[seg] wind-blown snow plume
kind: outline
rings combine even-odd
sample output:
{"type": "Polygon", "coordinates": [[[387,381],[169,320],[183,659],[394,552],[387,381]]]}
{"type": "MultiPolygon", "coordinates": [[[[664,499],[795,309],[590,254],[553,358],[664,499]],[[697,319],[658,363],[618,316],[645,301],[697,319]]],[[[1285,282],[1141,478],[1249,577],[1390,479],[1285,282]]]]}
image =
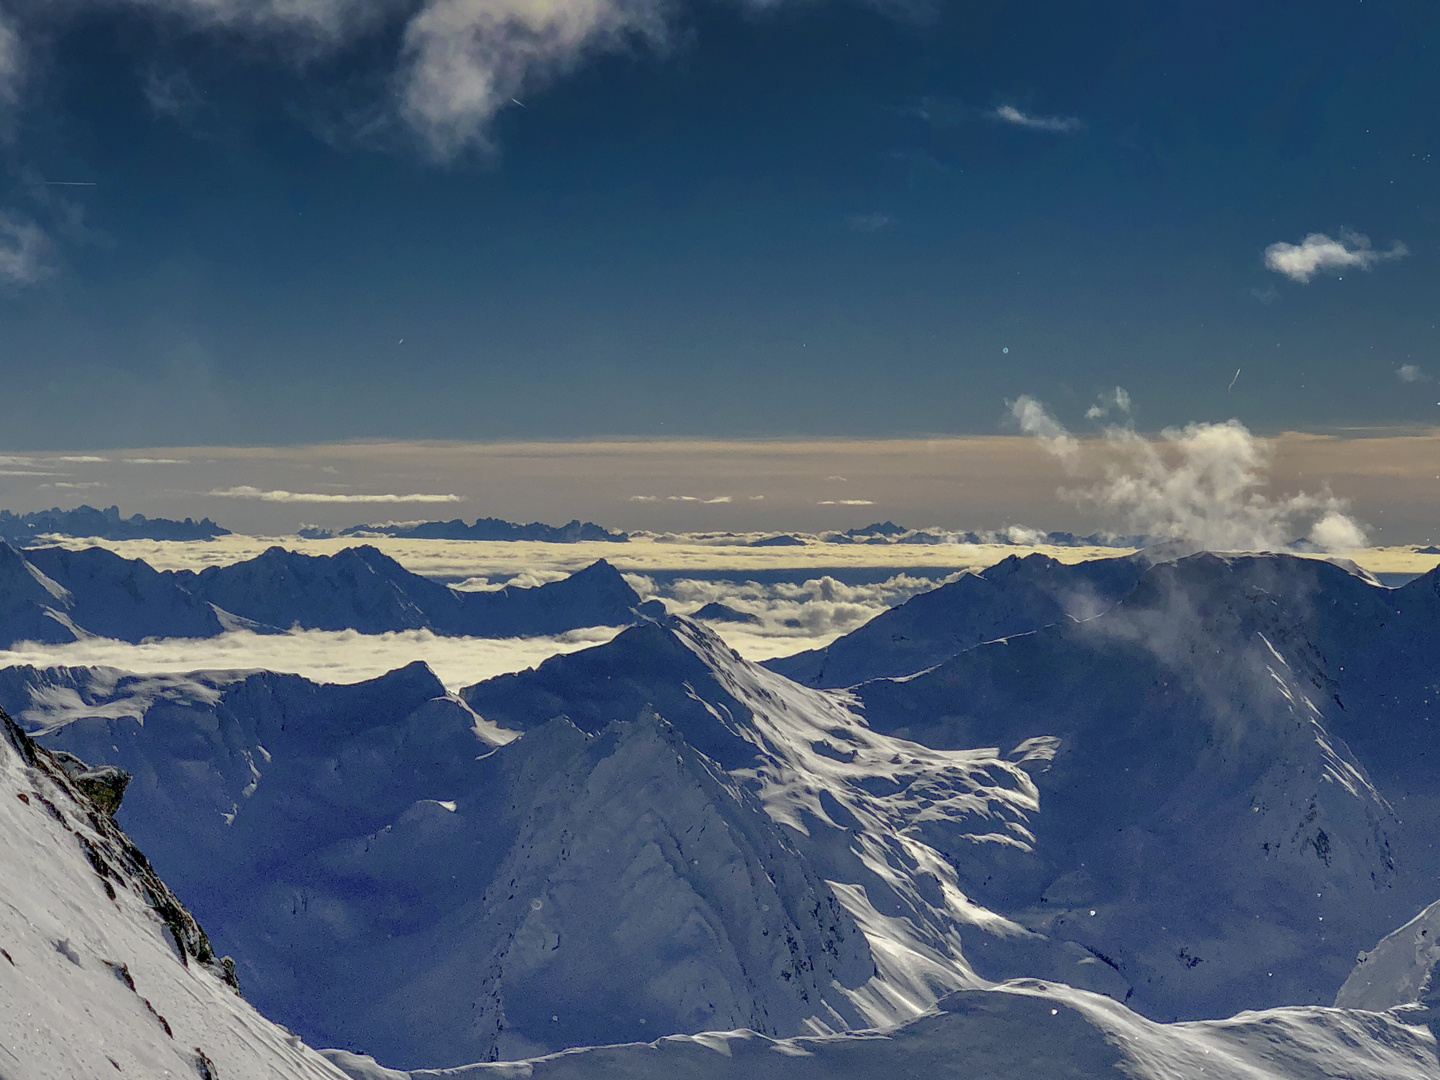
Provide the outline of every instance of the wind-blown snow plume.
{"type": "Polygon", "coordinates": [[[1281,242],[1269,245],[1265,251],[1265,266],[1301,284],[1308,283],[1319,271],[1352,268],[1368,271],[1380,262],[1402,258],[1408,254],[1408,248],[1397,240],[1388,251],[1375,251],[1366,235],[1343,230],[1337,240],[1323,233],[1309,233],[1299,245],[1281,242]]]}
{"type": "Polygon", "coordinates": [[[1364,546],[1365,529],[1345,512],[1348,505],[1328,492],[1271,497],[1263,491],[1273,448],[1234,419],[1221,423],[1196,423],[1164,430],[1154,443],[1127,426],[1106,426],[1102,447],[1088,448],[1066,430],[1036,399],[1023,395],[1009,405],[1019,425],[1076,476],[1099,465],[1105,479],[1090,486],[1066,491],[1067,496],[1124,516],[1127,531],[1190,541],[1209,550],[1284,550],[1297,536],[1298,527],[1313,544],[1330,551],[1364,546]]]}

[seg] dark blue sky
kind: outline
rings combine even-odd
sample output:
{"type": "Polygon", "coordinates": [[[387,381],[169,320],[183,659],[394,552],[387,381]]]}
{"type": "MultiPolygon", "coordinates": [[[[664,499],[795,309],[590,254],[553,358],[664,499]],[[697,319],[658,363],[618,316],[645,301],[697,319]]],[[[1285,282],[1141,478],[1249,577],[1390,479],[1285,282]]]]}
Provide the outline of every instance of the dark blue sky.
{"type": "Polygon", "coordinates": [[[1098,392],[1125,385],[1141,428],[1235,415],[1258,430],[1440,424],[1440,6],[1399,0],[1180,4],[1111,0],[954,3],[906,11],[841,3],[673,5],[667,45],[577,50],[548,72],[526,67],[518,94],[469,144],[439,155],[394,106],[402,32],[432,0],[394,0],[389,21],[329,36],[155,14],[152,0],[54,5],[0,0],[25,70],[10,85],[0,208],[0,354],[0,443],[11,448],[320,441],[364,437],[496,439],[613,435],[889,435],[1000,430],[1007,398],[1034,393],[1074,428],[1098,392]],[[1408,255],[1319,270],[1304,284],[1265,267],[1266,247],[1321,232],[1368,260],[1346,229],[1370,237],[1373,256],[1401,242],[1408,255]]]}

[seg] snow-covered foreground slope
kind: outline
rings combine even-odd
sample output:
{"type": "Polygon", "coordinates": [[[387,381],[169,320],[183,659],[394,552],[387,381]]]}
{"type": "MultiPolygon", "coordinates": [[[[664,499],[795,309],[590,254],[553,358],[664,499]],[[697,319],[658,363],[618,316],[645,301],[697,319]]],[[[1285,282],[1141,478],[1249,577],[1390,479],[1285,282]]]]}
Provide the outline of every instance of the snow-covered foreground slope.
{"type": "Polygon", "coordinates": [[[8,1080],[95,1080],[100,1077],[340,1080],[344,1075],[295,1037],[262,1017],[232,988],[201,930],[108,816],[45,751],[41,750],[0,714],[0,1076],[8,1080]]]}
{"type": "Polygon", "coordinates": [[[443,635],[505,637],[554,634],[585,627],[629,625],[642,617],[640,599],[614,568],[602,560],[565,579],[530,588],[510,588],[481,592],[461,592],[411,572],[371,546],[345,548],[333,555],[309,556],[275,547],[250,560],[200,571],[157,571],[141,560],[127,560],[103,548],[43,548],[20,551],[0,541],[0,647],[20,641],[60,643],[96,636],[138,643],[148,638],[209,638],[238,627],[273,633],[290,629],[355,630],[369,634],[425,628],[443,635]]]}
{"type": "Polygon", "coordinates": [[[323,1051],[355,1080],[670,1080],[870,1080],[880,1077],[933,1080],[1390,1080],[1434,1080],[1440,1073],[1434,1036],[1389,1015],[1318,1008],[1296,1008],[1244,1014],[1228,1020],[1162,1025],[1147,1021],[1112,1000],[1057,984],[1022,979],[990,991],[960,991],[947,996],[920,1018],[888,1031],[777,1039],[741,1031],[670,1037],[653,1042],[575,1050],[530,1061],[409,1072],[387,1069],[366,1056],[337,1051],[323,1051]]]}

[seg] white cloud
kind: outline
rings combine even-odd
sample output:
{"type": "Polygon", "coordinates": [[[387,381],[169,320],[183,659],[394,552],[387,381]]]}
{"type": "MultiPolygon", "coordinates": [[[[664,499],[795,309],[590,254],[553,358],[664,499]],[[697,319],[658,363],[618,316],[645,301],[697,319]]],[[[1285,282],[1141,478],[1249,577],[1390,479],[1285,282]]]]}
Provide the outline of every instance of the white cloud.
{"type": "Polygon", "coordinates": [[[1401,366],[1397,370],[1397,376],[1402,382],[1409,383],[1413,383],[1423,381],[1428,381],[1428,377],[1417,365],[1411,364],[1406,364],[1401,366]]]}
{"type": "Polygon", "coordinates": [[[733,496],[726,495],[708,498],[686,495],[670,495],[666,496],[646,495],[632,495],[628,501],[646,503],[665,501],[672,502],[693,503],[708,505],[727,504],[733,502],[733,496]]]}
{"type": "Polygon", "coordinates": [[[460,496],[452,494],[342,494],[293,492],[285,490],[264,490],[251,486],[243,485],[231,488],[212,490],[205,494],[214,497],[242,499],[281,503],[451,503],[463,501],[460,496]]]}
{"type": "Polygon", "coordinates": [[[1074,475],[1093,460],[1103,472],[1104,481],[1065,494],[1121,516],[1126,532],[1186,540],[1214,550],[1282,550],[1304,530],[1311,541],[1331,551],[1364,546],[1364,529],[1345,513],[1348,504],[1328,493],[1270,496],[1264,492],[1273,448],[1253,435],[1237,419],[1219,423],[1199,423],[1164,430],[1154,443],[1127,427],[1109,426],[1100,447],[1083,447],[1036,400],[1026,397],[1011,406],[1026,429],[1074,475]]]}
{"type": "Polygon", "coordinates": [[[24,77],[25,62],[21,43],[19,38],[6,16],[4,11],[0,9],[0,125],[4,122],[6,111],[18,101],[24,77]]]}
{"type": "Polygon", "coordinates": [[[1085,414],[1087,419],[1098,419],[1106,417],[1113,408],[1128,415],[1131,411],[1131,400],[1128,392],[1121,387],[1116,387],[1113,392],[1099,395],[1096,403],[1085,414]]]}
{"type": "Polygon", "coordinates": [[[1265,248],[1265,264],[1267,268],[1300,283],[1307,283],[1322,270],[1341,270],[1354,267],[1367,272],[1380,262],[1401,258],[1408,254],[1408,248],[1397,240],[1388,251],[1376,251],[1367,236],[1343,230],[1337,240],[1323,233],[1309,233],[1299,245],[1279,241],[1265,248]]]}
{"type": "MultiPolygon", "coordinates": [[[[469,147],[488,147],[490,123],[503,108],[598,53],[623,49],[638,41],[662,49],[668,37],[669,0],[76,0],[74,5],[100,10],[123,2],[136,9],[183,20],[202,32],[229,32],[277,46],[298,65],[400,25],[400,45],[390,78],[392,93],[372,107],[366,125],[373,124],[376,113],[408,127],[433,156],[446,159],[469,147]]],[[[157,113],[182,116],[203,99],[185,76],[152,74],[143,90],[157,113]]],[[[24,70],[22,41],[12,25],[0,21],[0,108],[19,99],[24,70]]]]}
{"type": "Polygon", "coordinates": [[[0,210],[0,283],[16,286],[32,285],[50,275],[54,271],[50,260],[52,245],[47,235],[37,224],[0,210]]]}
{"type": "Polygon", "coordinates": [[[1007,104],[999,107],[991,114],[994,118],[1009,124],[1033,130],[1057,133],[1072,133],[1081,129],[1083,125],[1079,118],[1071,117],[1047,117],[1028,114],[1013,106],[1007,104]]]}
{"type": "Polygon", "coordinates": [[[817,505],[827,506],[831,505],[850,506],[871,506],[876,504],[873,500],[857,499],[842,499],[840,500],[826,500],[820,501],[817,505]]]}
{"type": "Polygon", "coordinates": [[[173,464],[189,464],[188,459],[135,457],[137,458],[126,458],[122,459],[125,464],[140,465],[173,464]]]}
{"type": "Polygon", "coordinates": [[[398,77],[401,114],[437,156],[448,157],[468,145],[485,145],[489,121],[516,97],[575,66],[590,54],[619,49],[637,38],[661,46],[666,38],[666,3],[658,0],[428,0],[405,27],[402,68],[398,77]]]}
{"type": "Polygon", "coordinates": [[[1050,453],[1068,464],[1074,461],[1079,452],[1079,442],[1055,420],[1038,401],[1028,395],[1022,395],[1013,402],[1007,402],[1012,414],[1025,434],[1032,436],[1050,453]]]}

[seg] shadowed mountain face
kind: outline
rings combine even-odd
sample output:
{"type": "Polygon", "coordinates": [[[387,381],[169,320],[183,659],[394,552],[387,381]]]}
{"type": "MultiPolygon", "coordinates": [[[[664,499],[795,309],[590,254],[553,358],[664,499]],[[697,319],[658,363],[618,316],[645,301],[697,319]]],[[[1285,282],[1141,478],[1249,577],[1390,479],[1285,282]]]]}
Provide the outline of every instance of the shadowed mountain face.
{"type": "Polygon", "coordinates": [[[528,589],[507,588],[491,592],[462,592],[412,573],[371,546],[348,548],[330,556],[309,556],[274,547],[251,560],[201,571],[156,571],[141,560],[127,560],[104,549],[45,548],[23,551],[0,545],[0,646],[22,641],[63,642],[94,635],[136,642],[148,637],[211,637],[236,626],[271,633],[290,629],[353,630],[368,634],[423,628],[445,635],[504,637],[553,634],[583,627],[625,625],[639,620],[640,598],[609,563],[602,560],[563,580],[528,589]]]}

